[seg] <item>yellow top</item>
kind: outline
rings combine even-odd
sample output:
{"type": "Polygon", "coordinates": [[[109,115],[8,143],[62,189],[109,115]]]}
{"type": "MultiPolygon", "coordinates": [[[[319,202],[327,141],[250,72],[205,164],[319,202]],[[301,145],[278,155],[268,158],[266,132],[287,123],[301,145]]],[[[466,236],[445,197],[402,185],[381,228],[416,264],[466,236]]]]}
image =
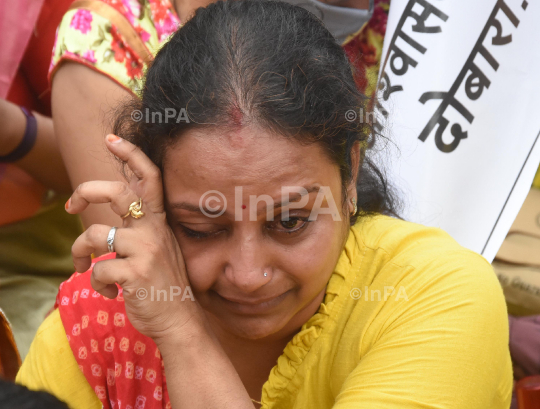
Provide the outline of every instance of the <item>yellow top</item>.
{"type": "MultiPolygon", "coordinates": [[[[506,307],[502,291],[490,264],[479,255],[460,246],[443,231],[382,216],[364,218],[352,228],[344,250],[329,281],[324,302],[286,347],[262,389],[263,408],[359,409],[509,409],[513,382],[511,363],[508,347],[508,324],[506,307]]],[[[101,408],[101,404],[81,373],[70,348],[57,310],[41,326],[16,380],[30,388],[48,390],[76,409],[101,408]]]]}

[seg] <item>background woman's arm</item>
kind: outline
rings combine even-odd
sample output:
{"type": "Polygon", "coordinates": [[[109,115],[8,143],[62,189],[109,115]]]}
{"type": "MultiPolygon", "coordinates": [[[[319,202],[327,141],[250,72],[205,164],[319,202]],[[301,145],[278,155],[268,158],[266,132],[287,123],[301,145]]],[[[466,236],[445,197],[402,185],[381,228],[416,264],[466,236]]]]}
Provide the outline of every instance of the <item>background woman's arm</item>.
{"type": "MultiPolygon", "coordinates": [[[[54,190],[59,193],[72,193],[71,185],[59,151],[57,145],[52,119],[34,112],[37,123],[37,136],[36,141],[31,151],[18,161],[14,163],[24,170],[43,185],[54,190]]],[[[22,140],[26,126],[26,118],[19,106],[8,101],[0,99],[0,122],[2,126],[0,130],[0,156],[7,155],[17,147],[22,140]]]]}
{"type": "MultiPolygon", "coordinates": [[[[119,171],[118,163],[108,151],[104,144],[104,136],[111,131],[110,115],[119,103],[131,97],[129,92],[115,82],[104,75],[78,63],[67,62],[62,64],[54,76],[52,87],[52,104],[54,116],[54,125],[61,154],[68,172],[73,188],[84,182],[95,180],[123,180],[122,176],[119,171]]],[[[93,224],[121,225],[121,220],[110,208],[108,204],[102,205],[92,205],[80,214],[85,228],[93,224]]]]}

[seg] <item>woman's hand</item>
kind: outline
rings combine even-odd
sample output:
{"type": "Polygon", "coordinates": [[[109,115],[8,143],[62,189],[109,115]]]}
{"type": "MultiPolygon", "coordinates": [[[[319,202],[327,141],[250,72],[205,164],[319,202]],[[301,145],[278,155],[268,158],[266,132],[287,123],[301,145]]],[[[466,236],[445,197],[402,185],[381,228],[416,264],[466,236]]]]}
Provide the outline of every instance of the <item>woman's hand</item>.
{"type": "MultiPolygon", "coordinates": [[[[66,210],[73,214],[82,212],[89,204],[109,203],[112,210],[119,216],[124,216],[132,203],[142,199],[143,216],[138,220],[130,216],[123,219],[123,226],[117,229],[114,241],[114,249],[118,258],[95,263],[91,278],[92,287],[104,296],[110,298],[116,297],[118,292],[116,282],[122,287],[128,317],[133,326],[141,333],[150,337],[158,344],[165,339],[190,338],[205,326],[202,310],[193,297],[182,297],[189,283],[182,254],[176,239],[167,223],[164,209],[162,184],[160,171],[141,150],[129,142],[114,135],[108,135],[105,143],[111,152],[126,163],[132,172],[130,183],[107,181],[93,181],[80,184],[66,204],[66,210]],[[153,295],[161,291],[160,301],[153,295]]],[[[108,251],[107,239],[111,226],[93,224],[75,242],[71,250],[76,271],[84,273],[91,265],[91,253],[104,253],[108,251]]]]}
{"type": "MultiPolygon", "coordinates": [[[[170,301],[171,287],[180,288],[182,293],[189,284],[183,259],[178,243],[166,221],[160,171],[142,151],[127,141],[109,134],[106,141],[107,148],[119,158],[125,161],[133,173],[129,184],[111,181],[97,181],[82,183],[76,190],[66,205],[68,213],[80,213],[91,203],[109,203],[112,210],[119,216],[124,216],[132,203],[142,199],[144,216],[137,220],[130,216],[123,220],[123,226],[117,230],[114,242],[114,249],[117,255],[117,259],[100,261],[94,265],[91,278],[92,287],[107,298],[114,298],[118,293],[116,282],[122,287],[127,315],[132,324],[139,332],[152,338],[160,350],[164,362],[170,399],[173,407],[205,408],[216,407],[243,409],[252,409],[253,405],[234,367],[210,328],[198,302],[179,296],[170,301]],[[142,288],[147,293],[165,290],[168,301],[157,301],[157,297],[141,297],[142,288]]],[[[95,252],[108,252],[107,239],[111,226],[94,224],[77,239],[72,248],[73,260],[77,271],[84,272],[91,266],[91,254],[95,252]]]]}

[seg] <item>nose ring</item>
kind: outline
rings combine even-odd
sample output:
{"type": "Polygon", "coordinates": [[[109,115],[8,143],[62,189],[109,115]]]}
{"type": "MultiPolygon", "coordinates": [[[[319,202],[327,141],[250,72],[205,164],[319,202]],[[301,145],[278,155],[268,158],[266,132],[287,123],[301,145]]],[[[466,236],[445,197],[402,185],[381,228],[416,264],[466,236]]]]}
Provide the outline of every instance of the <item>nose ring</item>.
{"type": "Polygon", "coordinates": [[[268,273],[266,272],[265,271],[263,275],[265,276],[263,277],[266,277],[268,276],[268,273]]]}

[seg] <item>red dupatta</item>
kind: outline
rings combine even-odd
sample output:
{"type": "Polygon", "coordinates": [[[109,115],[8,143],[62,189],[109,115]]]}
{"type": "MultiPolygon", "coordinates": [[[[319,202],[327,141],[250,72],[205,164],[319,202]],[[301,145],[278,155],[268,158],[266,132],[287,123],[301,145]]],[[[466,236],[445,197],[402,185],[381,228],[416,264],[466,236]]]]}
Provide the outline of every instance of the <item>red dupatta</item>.
{"type": "Polygon", "coordinates": [[[59,310],[61,319],[72,351],[81,371],[103,405],[104,409],[170,409],[171,405],[167,391],[163,362],[159,351],[153,340],[137,331],[127,319],[121,287],[117,299],[108,299],[93,290],[90,281],[91,271],[95,262],[115,258],[115,252],[94,259],[91,269],[81,274],[75,273],[66,281],[61,284],[55,305],[59,310]]]}

